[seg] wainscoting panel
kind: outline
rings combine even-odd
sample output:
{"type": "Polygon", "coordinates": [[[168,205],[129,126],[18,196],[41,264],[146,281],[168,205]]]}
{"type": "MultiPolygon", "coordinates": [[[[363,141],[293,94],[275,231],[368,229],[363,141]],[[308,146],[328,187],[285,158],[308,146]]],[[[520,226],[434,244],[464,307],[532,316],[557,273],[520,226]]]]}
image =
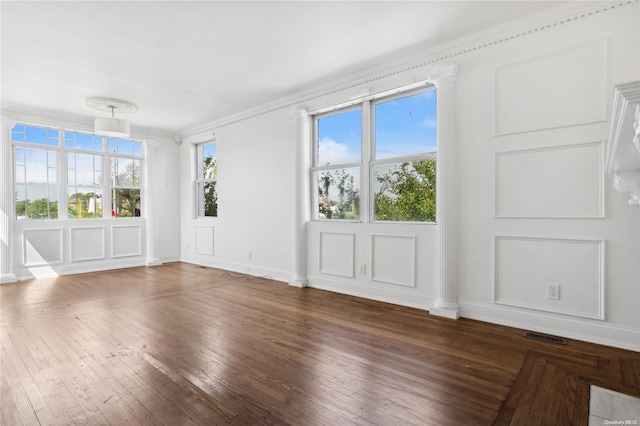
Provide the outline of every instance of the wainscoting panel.
{"type": "Polygon", "coordinates": [[[604,319],[604,241],[495,236],[494,303],[588,318],[604,319]],[[549,298],[549,285],[558,287],[558,299],[549,298]]]}
{"type": "Polygon", "coordinates": [[[415,287],[415,260],[416,236],[388,235],[372,235],[371,240],[371,268],[372,280],[387,283],[411,287],[415,287]]]}
{"type": "Polygon", "coordinates": [[[553,147],[540,149],[504,152],[495,153],[495,213],[496,217],[533,218],[604,218],[604,193],[603,189],[604,179],[603,162],[604,142],[598,142],[577,145],[553,147]]]}
{"type": "Polygon", "coordinates": [[[93,227],[72,227],[69,229],[70,237],[71,262],[81,261],[103,259],[105,258],[105,228],[102,226],[95,226],[93,227]]]}
{"type": "Polygon", "coordinates": [[[196,247],[195,252],[198,254],[213,256],[214,254],[214,226],[195,226],[196,236],[196,247]]]}
{"type": "Polygon", "coordinates": [[[319,271],[324,274],[334,275],[353,278],[354,276],[355,233],[348,233],[320,232],[320,248],[319,271]]]}
{"type": "Polygon", "coordinates": [[[497,68],[495,72],[495,135],[503,135],[605,121],[606,47],[605,41],[596,41],[566,50],[497,68]]]}
{"type": "Polygon", "coordinates": [[[30,266],[49,265],[63,262],[63,234],[61,228],[50,228],[46,229],[23,229],[23,261],[25,266],[30,266]]]}
{"type": "Polygon", "coordinates": [[[112,257],[115,258],[119,257],[136,256],[142,255],[142,234],[140,225],[131,225],[127,226],[112,226],[112,257]]]}

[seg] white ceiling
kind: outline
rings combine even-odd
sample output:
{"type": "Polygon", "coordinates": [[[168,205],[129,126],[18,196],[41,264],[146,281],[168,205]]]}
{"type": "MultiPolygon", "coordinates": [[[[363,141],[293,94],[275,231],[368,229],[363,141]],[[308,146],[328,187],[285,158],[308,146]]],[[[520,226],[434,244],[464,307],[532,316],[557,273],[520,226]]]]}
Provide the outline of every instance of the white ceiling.
{"type": "Polygon", "coordinates": [[[1,108],[25,111],[50,111],[63,116],[88,118],[109,115],[88,108],[83,101],[88,96],[103,96],[123,99],[139,104],[140,111],[125,117],[132,125],[177,132],[326,84],[347,73],[361,72],[407,53],[415,52],[516,19],[540,12],[559,3],[551,1],[357,1],[353,2],[209,1],[161,1],[9,2],[0,3],[1,23],[1,108]]]}

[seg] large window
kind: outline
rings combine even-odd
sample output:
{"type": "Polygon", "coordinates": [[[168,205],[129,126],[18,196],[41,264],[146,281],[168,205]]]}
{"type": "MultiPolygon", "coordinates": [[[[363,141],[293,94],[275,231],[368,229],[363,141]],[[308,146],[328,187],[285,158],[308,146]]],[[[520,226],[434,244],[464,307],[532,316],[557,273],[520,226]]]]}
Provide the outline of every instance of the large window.
{"type": "Polygon", "coordinates": [[[17,124],[12,130],[12,142],[14,146],[14,158],[16,206],[16,219],[52,219],[61,218],[86,219],[91,218],[140,216],[142,143],[138,141],[110,138],[85,133],[21,124],[17,124]],[[111,181],[105,174],[111,167],[111,181]],[[111,204],[110,213],[103,208],[111,204]]]}
{"type": "Polygon", "coordinates": [[[422,90],[378,97],[347,108],[316,115],[314,121],[314,163],[313,170],[316,199],[315,218],[320,220],[335,219],[404,222],[434,222],[436,210],[435,196],[436,186],[436,92],[434,87],[422,90]],[[361,198],[370,208],[366,211],[360,211],[361,198]],[[361,181],[361,174],[366,177],[361,181]]]}
{"type": "Polygon", "coordinates": [[[212,142],[196,145],[196,199],[198,216],[203,217],[218,217],[218,197],[216,188],[217,182],[217,161],[216,144],[212,142]]]}

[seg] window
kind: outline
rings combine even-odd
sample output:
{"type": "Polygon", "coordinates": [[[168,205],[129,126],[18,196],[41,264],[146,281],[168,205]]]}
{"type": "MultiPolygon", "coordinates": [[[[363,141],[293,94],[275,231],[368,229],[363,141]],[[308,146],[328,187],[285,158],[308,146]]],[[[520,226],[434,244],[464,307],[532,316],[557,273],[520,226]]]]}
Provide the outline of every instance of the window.
{"type": "Polygon", "coordinates": [[[110,157],[111,179],[111,215],[115,217],[136,217],[141,215],[141,162],[142,148],[140,143],[134,141],[110,138],[108,140],[108,150],[111,154],[110,157]]]}
{"type": "Polygon", "coordinates": [[[316,197],[314,218],[321,220],[334,219],[404,222],[435,222],[436,161],[437,157],[436,134],[436,89],[432,87],[423,90],[378,97],[344,109],[319,114],[314,117],[314,159],[312,171],[316,197]],[[361,197],[366,201],[370,211],[362,212],[360,208],[361,197]],[[361,183],[362,171],[366,171],[364,179],[361,183]]]}
{"type": "Polygon", "coordinates": [[[374,103],[374,142],[375,146],[374,157],[371,163],[372,168],[373,218],[378,221],[435,222],[436,160],[436,93],[434,89],[425,92],[409,95],[403,95],[382,99],[374,103]]]}
{"type": "Polygon", "coordinates": [[[105,198],[111,198],[111,217],[140,216],[141,171],[142,161],[142,143],[137,141],[104,138],[93,134],[19,124],[12,129],[12,141],[14,146],[16,210],[16,219],[59,219],[70,218],[77,219],[100,218],[107,216],[103,209],[105,198]],[[111,165],[112,179],[108,181],[104,172],[111,165]],[[58,212],[66,210],[66,215],[58,212]]]}
{"type": "Polygon", "coordinates": [[[54,129],[40,128],[21,125],[16,125],[12,130],[12,140],[20,145],[14,147],[14,179],[16,199],[16,218],[21,219],[54,219],[58,217],[57,155],[55,148],[59,142],[59,131],[54,129]]]}
{"type": "Polygon", "coordinates": [[[201,217],[217,217],[218,213],[218,199],[216,187],[217,183],[217,162],[216,145],[213,141],[208,143],[200,144],[196,146],[196,170],[197,174],[196,179],[197,215],[201,217]]]}
{"type": "Polygon", "coordinates": [[[314,180],[317,184],[317,217],[321,219],[360,219],[360,183],[362,132],[362,110],[358,108],[332,114],[322,115],[315,120],[316,126],[317,143],[316,158],[314,170],[314,180]]]}

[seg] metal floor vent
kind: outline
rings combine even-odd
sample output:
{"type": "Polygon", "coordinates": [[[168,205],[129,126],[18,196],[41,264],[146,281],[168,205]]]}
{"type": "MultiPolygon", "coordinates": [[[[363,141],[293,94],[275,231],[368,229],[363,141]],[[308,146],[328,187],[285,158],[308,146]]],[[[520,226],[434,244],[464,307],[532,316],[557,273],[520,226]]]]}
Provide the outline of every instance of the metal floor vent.
{"type": "Polygon", "coordinates": [[[547,342],[565,345],[567,344],[567,339],[561,337],[550,335],[534,332],[528,331],[523,335],[526,337],[547,342]]]}

